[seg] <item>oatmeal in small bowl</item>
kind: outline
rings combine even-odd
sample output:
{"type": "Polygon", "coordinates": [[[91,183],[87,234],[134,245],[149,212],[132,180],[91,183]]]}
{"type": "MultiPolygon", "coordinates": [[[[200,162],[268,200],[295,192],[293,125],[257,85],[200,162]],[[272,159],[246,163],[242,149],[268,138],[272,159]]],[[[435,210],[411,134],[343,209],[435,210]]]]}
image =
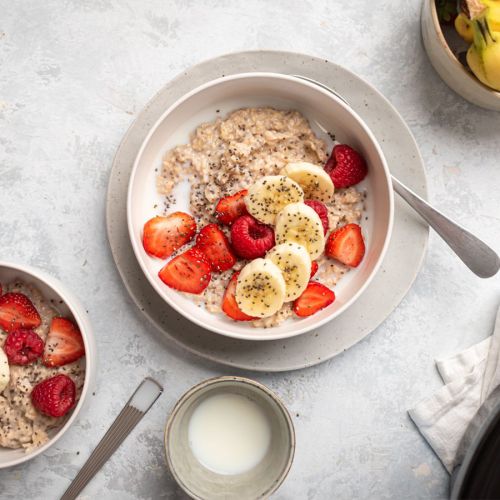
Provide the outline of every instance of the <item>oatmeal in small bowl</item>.
{"type": "Polygon", "coordinates": [[[14,264],[0,262],[0,468],[16,465],[32,458],[47,449],[67,430],[79,412],[93,382],[95,367],[95,345],[87,315],[75,297],[56,280],[35,269],[14,264]]]}
{"type": "Polygon", "coordinates": [[[153,128],[139,152],[129,184],[128,213],[129,230],[135,254],[147,278],[168,304],[196,323],[213,331],[235,337],[256,340],[283,338],[309,331],[340,314],[361,294],[379,267],[389,240],[392,224],[393,199],[385,160],[374,138],[358,116],[335,96],[321,88],[293,77],[271,74],[245,74],[224,78],[196,89],[169,109],[153,128]]]}

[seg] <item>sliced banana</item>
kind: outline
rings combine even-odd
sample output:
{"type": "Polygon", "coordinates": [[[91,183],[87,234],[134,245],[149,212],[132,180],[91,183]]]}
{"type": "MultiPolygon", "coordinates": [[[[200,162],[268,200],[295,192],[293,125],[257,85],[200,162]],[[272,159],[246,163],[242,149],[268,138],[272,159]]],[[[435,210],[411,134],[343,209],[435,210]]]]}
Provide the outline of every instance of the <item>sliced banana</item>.
{"type": "Polygon", "coordinates": [[[282,170],[281,173],[289,177],[299,184],[303,190],[305,199],[312,199],[324,202],[331,202],[334,191],[334,185],[330,176],[322,167],[306,162],[288,163],[282,170]]]}
{"type": "Polygon", "coordinates": [[[304,246],[294,243],[289,242],[278,245],[273,248],[267,253],[266,258],[270,260],[279,267],[285,280],[286,288],[285,302],[293,301],[302,294],[308,284],[311,272],[311,261],[308,251],[304,246]]]}
{"type": "Polygon", "coordinates": [[[9,366],[8,359],[3,349],[0,346],[0,393],[2,393],[4,389],[8,386],[10,379],[10,370],[9,366]]]}
{"type": "Polygon", "coordinates": [[[283,175],[278,175],[274,176],[265,176],[258,180],[248,189],[248,193],[245,199],[245,204],[249,213],[262,223],[269,224],[274,224],[277,213],[290,203],[300,202],[304,200],[304,194],[302,188],[295,181],[288,177],[283,175]]]}
{"type": "Polygon", "coordinates": [[[252,261],[244,267],[240,272],[237,282],[235,295],[238,306],[245,314],[258,317],[268,317],[280,310],[284,302],[286,293],[286,284],[280,269],[271,260],[259,258],[252,261]]]}
{"type": "Polygon", "coordinates": [[[310,207],[302,203],[294,203],[286,206],[278,215],[276,219],[275,234],[275,239],[277,244],[285,243],[289,242],[296,243],[305,247],[309,253],[311,260],[316,259],[323,252],[325,241],[323,227],[320,219],[317,213],[310,207]]]}

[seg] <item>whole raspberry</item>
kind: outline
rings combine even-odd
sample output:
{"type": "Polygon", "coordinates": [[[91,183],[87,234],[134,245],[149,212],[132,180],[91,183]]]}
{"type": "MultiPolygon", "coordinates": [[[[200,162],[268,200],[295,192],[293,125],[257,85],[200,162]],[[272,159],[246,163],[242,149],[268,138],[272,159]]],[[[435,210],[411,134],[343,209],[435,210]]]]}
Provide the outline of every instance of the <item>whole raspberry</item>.
{"type": "Polygon", "coordinates": [[[31,363],[40,357],[44,350],[44,341],[31,329],[20,328],[10,333],[6,339],[3,347],[9,361],[9,364],[20,365],[26,365],[31,363]]]}
{"type": "Polygon", "coordinates": [[[275,245],[275,241],[274,232],[272,228],[258,221],[250,215],[244,215],[235,220],[231,228],[231,241],[233,249],[238,256],[244,259],[253,259],[263,257],[267,251],[275,245]]]}
{"type": "Polygon", "coordinates": [[[71,378],[64,374],[59,374],[37,384],[33,389],[31,395],[33,406],[40,412],[52,417],[60,417],[66,415],[70,409],[72,409],[75,403],[76,389],[74,382],[71,378]]]}
{"type": "Polygon", "coordinates": [[[322,223],[325,236],[329,228],[328,210],[326,206],[322,202],[315,200],[305,200],[304,203],[313,209],[319,216],[322,223]]]}
{"type": "Polygon", "coordinates": [[[334,184],[335,188],[345,188],[356,184],[362,181],[367,174],[367,166],[365,161],[361,155],[355,150],[349,146],[344,144],[334,146],[332,153],[325,166],[325,170],[330,176],[334,184]]]}

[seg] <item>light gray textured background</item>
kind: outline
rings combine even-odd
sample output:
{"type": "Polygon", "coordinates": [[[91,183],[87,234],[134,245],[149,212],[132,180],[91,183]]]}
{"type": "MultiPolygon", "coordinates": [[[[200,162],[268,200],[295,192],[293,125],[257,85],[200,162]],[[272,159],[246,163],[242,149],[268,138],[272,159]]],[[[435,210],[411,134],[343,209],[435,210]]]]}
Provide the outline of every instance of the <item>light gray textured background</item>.
{"type": "MultiPolygon", "coordinates": [[[[357,0],[343,1],[159,1],[80,0],[0,1],[0,258],[42,267],[69,285],[86,305],[95,326],[100,357],[99,381],[89,409],[58,445],[29,464],[0,472],[0,498],[58,498],[142,377],[151,374],[165,383],[166,391],[155,407],[90,485],[80,498],[132,499],[181,498],[180,493],[164,468],[162,441],[164,421],[175,400],[190,386],[211,375],[234,373],[164,347],[130,301],[116,272],[107,244],[104,219],[105,194],[111,160],[123,134],[143,105],[164,83],[191,64],[226,52],[253,49],[281,49],[308,53],[340,63],[371,82],[394,103],[413,130],[427,166],[431,201],[500,250],[500,215],[499,114],[473,107],[449,90],[438,78],[422,49],[419,30],[420,0],[380,1],[357,0]]],[[[405,411],[441,386],[432,360],[449,355],[489,335],[500,296],[498,278],[482,281],[470,273],[433,234],[423,270],[403,303],[371,336],[336,359],[311,369],[290,373],[254,376],[281,395],[293,415],[299,442],[294,467],[276,499],[425,498],[447,496],[448,476],[410,421],[405,411]]]]}

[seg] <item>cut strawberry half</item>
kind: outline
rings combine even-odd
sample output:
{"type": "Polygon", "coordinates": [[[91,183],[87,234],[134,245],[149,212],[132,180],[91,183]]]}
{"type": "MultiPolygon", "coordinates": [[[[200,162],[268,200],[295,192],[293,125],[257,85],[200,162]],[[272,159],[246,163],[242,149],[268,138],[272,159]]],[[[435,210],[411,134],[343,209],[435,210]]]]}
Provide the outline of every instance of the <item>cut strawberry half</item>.
{"type": "Polygon", "coordinates": [[[199,294],[203,292],[208,285],[211,279],[211,265],[208,259],[202,252],[195,248],[192,248],[177,256],[170,261],[160,270],[159,275],[160,279],[168,286],[177,290],[194,294],[199,294]]]}
{"type": "Polygon", "coordinates": [[[300,297],[295,300],[293,304],[293,310],[296,315],[300,317],[306,317],[314,314],[334,302],[335,298],[334,292],[319,282],[309,282],[305,290],[300,297]]]}
{"type": "Polygon", "coordinates": [[[344,264],[350,267],[357,267],[363,259],[365,252],[365,245],[360,226],[356,224],[352,223],[335,230],[331,233],[326,243],[325,252],[328,257],[335,259],[344,264]]]}
{"type": "Polygon", "coordinates": [[[233,195],[225,197],[220,199],[216,206],[215,215],[219,222],[226,225],[230,225],[239,217],[248,213],[245,205],[244,198],[247,194],[249,192],[245,189],[233,195]]]}
{"type": "Polygon", "coordinates": [[[78,328],[73,322],[68,319],[60,317],[56,317],[52,319],[49,332],[46,341],[42,361],[45,366],[52,367],[59,367],[75,361],[82,357],[86,353],[82,336],[78,328]]]}
{"type": "Polygon", "coordinates": [[[5,332],[9,333],[20,328],[26,328],[30,329],[37,328],[41,323],[40,315],[31,301],[25,294],[10,292],[5,294],[0,297],[0,326],[5,332]]]}
{"type": "Polygon", "coordinates": [[[310,279],[314,278],[313,277],[317,272],[319,268],[317,261],[312,261],[311,266],[311,270],[310,279]]]}
{"type": "Polygon", "coordinates": [[[210,224],[201,229],[196,239],[196,248],[205,254],[211,265],[212,270],[218,272],[225,271],[233,267],[237,260],[233,252],[226,236],[217,224],[210,224]]]}
{"type": "Polygon", "coordinates": [[[175,212],[167,216],[156,216],[145,223],[143,233],[143,245],[146,252],[151,255],[163,259],[167,258],[193,238],[196,232],[196,222],[192,216],[183,212],[175,212]]]}
{"type": "Polygon", "coordinates": [[[347,145],[341,144],[334,147],[330,157],[327,161],[324,168],[331,178],[335,188],[344,188],[355,185],[364,179],[368,171],[366,163],[362,156],[354,149],[347,145]]]}
{"type": "Polygon", "coordinates": [[[234,320],[239,321],[249,321],[257,318],[247,315],[239,308],[235,296],[238,274],[239,276],[239,272],[235,272],[232,276],[228,284],[223,297],[222,304],[222,309],[225,314],[234,320]]]}
{"type": "Polygon", "coordinates": [[[34,331],[30,329],[21,328],[10,333],[6,339],[3,348],[10,364],[21,365],[26,365],[31,363],[40,357],[44,350],[44,342],[34,331]]]}
{"type": "Polygon", "coordinates": [[[31,395],[32,404],[37,410],[46,415],[53,417],[61,417],[65,415],[72,409],[75,404],[76,398],[76,386],[71,378],[64,374],[59,374],[37,384],[33,389],[31,395]]]}

